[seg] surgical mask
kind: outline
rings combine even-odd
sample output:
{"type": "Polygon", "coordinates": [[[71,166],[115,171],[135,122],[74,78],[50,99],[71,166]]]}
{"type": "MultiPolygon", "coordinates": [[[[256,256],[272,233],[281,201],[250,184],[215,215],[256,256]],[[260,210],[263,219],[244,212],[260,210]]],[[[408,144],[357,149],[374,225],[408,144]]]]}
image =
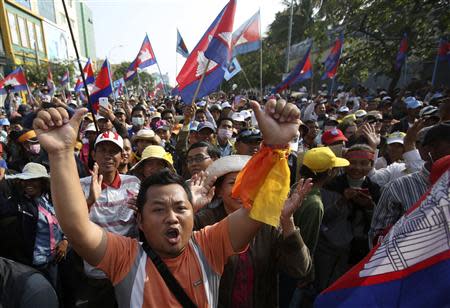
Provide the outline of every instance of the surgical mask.
{"type": "Polygon", "coordinates": [[[139,126],[144,125],[144,120],[145,122],[144,118],[140,117],[132,117],[132,124],[135,126],[139,126]]]}
{"type": "Polygon", "coordinates": [[[29,152],[33,154],[39,154],[40,150],[40,144],[31,144],[29,147],[29,152]]]}
{"type": "Polygon", "coordinates": [[[81,139],[83,145],[84,144],[88,144],[89,143],[89,139],[85,137],[84,137],[81,139]]]}
{"type": "Polygon", "coordinates": [[[218,137],[222,139],[228,140],[231,139],[233,133],[232,130],[223,129],[219,129],[218,132],[218,137]]]}

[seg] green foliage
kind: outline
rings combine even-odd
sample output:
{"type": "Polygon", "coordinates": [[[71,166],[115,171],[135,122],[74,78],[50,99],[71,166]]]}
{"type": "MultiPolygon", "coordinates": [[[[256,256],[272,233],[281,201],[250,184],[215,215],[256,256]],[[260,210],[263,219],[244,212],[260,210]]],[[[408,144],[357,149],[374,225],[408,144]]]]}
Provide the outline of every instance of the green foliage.
{"type": "Polygon", "coordinates": [[[48,71],[48,67],[51,70],[54,82],[56,86],[60,86],[60,80],[63,76],[67,70],[69,70],[70,82],[72,87],[76,81],[75,70],[74,64],[68,61],[64,61],[66,62],[52,63],[42,62],[38,65],[34,63],[26,64],[22,66],[25,72],[28,84],[33,87],[36,85],[46,84],[48,71]]]}
{"type": "MultiPolygon", "coordinates": [[[[394,67],[395,59],[403,33],[407,32],[409,44],[408,61],[415,62],[432,63],[436,54],[439,38],[450,33],[450,16],[448,9],[450,5],[450,0],[325,0],[321,1],[307,0],[294,1],[292,37],[292,45],[308,38],[312,38],[314,42],[313,51],[314,72],[317,77],[323,73],[322,62],[333,42],[340,32],[344,32],[344,47],[338,74],[339,82],[363,82],[371,75],[384,74],[392,79],[390,88],[394,88],[401,74],[394,67]]],[[[273,85],[280,81],[285,67],[285,50],[287,46],[288,29],[290,10],[290,1],[284,1],[286,8],[277,14],[264,39],[264,55],[263,80],[265,85],[273,85]]],[[[239,56],[239,60],[248,77],[252,84],[259,79],[259,61],[256,61],[256,55],[252,54],[239,56]]],[[[241,73],[229,82],[241,84],[246,84],[244,77],[241,73]]],[[[420,76],[425,79],[431,76],[420,76]]],[[[291,63],[291,68],[295,63],[291,63]]]]}

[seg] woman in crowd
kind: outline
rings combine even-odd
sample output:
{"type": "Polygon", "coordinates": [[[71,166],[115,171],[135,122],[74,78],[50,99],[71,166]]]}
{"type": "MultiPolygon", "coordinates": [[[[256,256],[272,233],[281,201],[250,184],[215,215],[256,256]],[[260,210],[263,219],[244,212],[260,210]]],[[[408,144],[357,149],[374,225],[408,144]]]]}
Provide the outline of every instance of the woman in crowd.
{"type": "Polygon", "coordinates": [[[50,194],[49,176],[44,166],[36,163],[27,163],[23,169],[22,173],[14,175],[6,175],[6,180],[19,180],[16,182],[11,182],[11,198],[4,200],[2,210],[2,216],[15,216],[18,221],[18,236],[23,244],[21,262],[32,266],[42,272],[57,290],[59,285],[58,263],[63,260],[67,251],[68,243],[63,234],[56,217],[50,194]]]}
{"type": "MultiPolygon", "coordinates": [[[[250,245],[246,252],[230,258],[225,268],[220,284],[219,307],[276,307],[278,303],[278,269],[298,279],[305,276],[311,270],[311,257],[308,249],[304,243],[299,231],[294,225],[292,216],[296,209],[301,206],[302,200],[311,188],[310,179],[305,182],[301,181],[296,190],[286,202],[280,220],[281,230],[264,224],[250,245]]],[[[232,198],[231,194],[237,175],[251,157],[237,154],[217,159],[207,170],[210,177],[217,177],[215,184],[215,198],[219,198],[219,204],[213,208],[205,208],[197,212],[195,219],[195,229],[200,229],[206,226],[211,225],[223,219],[229,214],[242,207],[241,201],[232,198]]]]}
{"type": "Polygon", "coordinates": [[[151,145],[146,147],[142,153],[141,160],[130,169],[129,173],[138,177],[142,181],[146,178],[158,172],[165,168],[169,168],[172,172],[176,173],[173,164],[172,155],[164,150],[164,148],[158,145],[151,145]]]}

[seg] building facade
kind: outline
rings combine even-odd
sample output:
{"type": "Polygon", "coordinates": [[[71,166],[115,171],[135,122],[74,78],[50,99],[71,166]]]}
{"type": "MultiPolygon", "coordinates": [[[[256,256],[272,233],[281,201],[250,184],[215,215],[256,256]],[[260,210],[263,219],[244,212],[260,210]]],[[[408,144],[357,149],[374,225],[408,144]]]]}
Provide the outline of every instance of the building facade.
{"type": "MultiPolygon", "coordinates": [[[[0,73],[7,74],[17,66],[26,63],[35,63],[39,65],[41,61],[49,62],[73,61],[76,57],[64,9],[61,1],[51,0],[42,1],[20,0],[0,0],[0,73]]],[[[74,32],[75,40],[80,51],[80,56],[84,58],[95,58],[95,43],[92,13],[83,1],[66,0],[69,18],[74,32]]]]}

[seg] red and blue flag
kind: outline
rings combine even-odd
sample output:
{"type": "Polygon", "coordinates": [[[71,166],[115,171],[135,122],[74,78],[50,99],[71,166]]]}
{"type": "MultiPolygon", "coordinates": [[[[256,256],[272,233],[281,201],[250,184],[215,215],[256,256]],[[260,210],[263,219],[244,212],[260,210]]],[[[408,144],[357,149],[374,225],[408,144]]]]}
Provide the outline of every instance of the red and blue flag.
{"type": "Polygon", "coordinates": [[[450,169],[444,169],[443,175],[437,174],[438,179],[429,190],[390,230],[383,240],[359,263],[327,289],[315,300],[315,308],[328,307],[444,307],[449,306],[450,272],[450,173],[450,169]]]}
{"type": "Polygon", "coordinates": [[[244,54],[255,51],[261,48],[260,22],[260,10],[249,19],[241,25],[238,29],[233,32],[232,40],[233,52],[233,57],[238,56],[236,55],[244,54]]]}
{"type": "Polygon", "coordinates": [[[62,77],[61,80],[61,84],[63,87],[69,84],[69,78],[70,80],[69,72],[67,69],[66,71],[62,77]]]}
{"type": "Polygon", "coordinates": [[[310,58],[310,53],[312,46],[312,41],[311,41],[304,56],[300,61],[295,67],[293,71],[279,84],[272,90],[272,93],[279,93],[293,85],[305,80],[310,79],[313,74],[312,70],[312,66],[310,58]]]}
{"type": "Polygon", "coordinates": [[[184,102],[188,104],[192,102],[193,96],[203,74],[206,73],[198,93],[198,97],[202,97],[211,93],[217,89],[222,81],[224,76],[225,70],[231,57],[231,48],[232,30],[236,5],[236,0],[230,0],[215,19],[204,34],[196,46],[191,52],[184,65],[177,77],[180,94],[184,102]]]}
{"type": "Polygon", "coordinates": [[[324,63],[325,68],[325,72],[322,77],[321,79],[323,80],[328,78],[333,79],[336,75],[340,62],[340,57],[342,52],[344,36],[342,32],[339,37],[336,40],[327,58],[324,63]]]}
{"type": "MultiPolygon", "coordinates": [[[[95,80],[94,74],[92,66],[91,61],[89,58],[84,68],[83,69],[83,73],[85,77],[86,83],[87,86],[92,84],[96,81],[95,80]]],[[[81,76],[77,79],[77,81],[73,91],[78,92],[80,92],[83,87],[83,80],[81,76]]]]}
{"type": "Polygon", "coordinates": [[[7,94],[7,89],[8,87],[11,92],[17,92],[25,90],[29,89],[28,88],[27,81],[24,73],[22,67],[19,67],[13,71],[4,78],[5,79],[0,80],[0,94],[7,94]]]}
{"type": "Polygon", "coordinates": [[[407,35],[408,34],[404,33],[403,37],[400,43],[399,51],[398,51],[395,64],[395,68],[398,70],[400,70],[406,60],[408,49],[408,42],[407,35]]]}
{"type": "Polygon", "coordinates": [[[178,29],[177,30],[177,41],[176,52],[180,54],[181,55],[186,58],[189,56],[189,52],[181,35],[178,29]]]}
{"type": "Polygon", "coordinates": [[[441,39],[440,42],[438,50],[438,57],[439,61],[449,61],[450,63],[450,44],[447,39],[441,39]]]}
{"type": "Polygon", "coordinates": [[[131,80],[136,74],[138,68],[143,69],[149,66],[156,64],[156,59],[151,45],[147,34],[146,34],[138,54],[135,59],[130,65],[124,77],[125,81],[131,80]]]}
{"type": "Polygon", "coordinates": [[[95,113],[99,110],[99,97],[107,97],[112,94],[113,88],[111,82],[111,78],[109,61],[106,58],[98,74],[93,87],[91,90],[90,99],[90,106],[87,106],[89,110],[95,113]]]}

